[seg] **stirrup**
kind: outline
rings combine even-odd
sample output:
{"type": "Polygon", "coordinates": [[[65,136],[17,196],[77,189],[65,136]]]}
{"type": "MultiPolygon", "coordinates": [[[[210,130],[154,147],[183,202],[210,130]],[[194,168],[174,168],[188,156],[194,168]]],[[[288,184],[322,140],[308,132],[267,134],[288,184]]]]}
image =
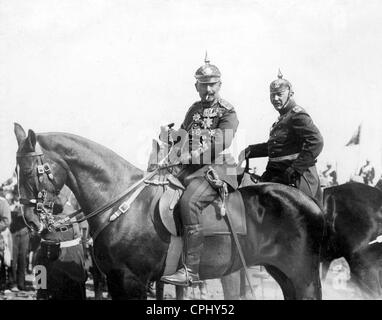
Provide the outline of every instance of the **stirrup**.
{"type": "MultiPolygon", "coordinates": [[[[182,269],[177,270],[174,274],[165,276],[162,276],[160,280],[165,283],[171,284],[174,285],[187,287],[192,286],[194,286],[202,282],[201,280],[193,280],[191,275],[189,275],[189,270],[185,267],[180,268],[182,269]],[[184,281],[179,281],[179,279],[173,278],[173,276],[178,273],[182,273],[182,276],[186,277],[184,281]]],[[[197,274],[197,278],[199,279],[199,277],[197,274]]]]}
{"type": "Polygon", "coordinates": [[[185,269],[186,277],[188,284],[188,286],[193,286],[191,287],[198,285],[203,282],[199,279],[199,277],[198,273],[197,276],[198,280],[192,280],[192,276],[189,276],[189,272],[190,272],[186,266],[182,267],[185,269]]]}

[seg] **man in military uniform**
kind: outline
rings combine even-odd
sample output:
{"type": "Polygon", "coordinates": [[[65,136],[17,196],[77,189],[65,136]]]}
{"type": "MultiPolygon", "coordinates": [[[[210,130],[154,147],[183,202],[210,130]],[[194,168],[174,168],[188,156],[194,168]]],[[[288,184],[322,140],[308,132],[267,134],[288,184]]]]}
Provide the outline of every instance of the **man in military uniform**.
{"type": "Polygon", "coordinates": [[[315,165],[316,159],[323,149],[323,140],[322,136],[309,115],[305,110],[296,104],[293,98],[294,94],[291,83],[284,78],[279,70],[278,79],[270,83],[270,99],[273,106],[278,111],[280,115],[278,119],[273,125],[270,131],[268,142],[259,144],[249,145],[239,156],[239,164],[246,158],[270,157],[265,171],[261,178],[261,182],[274,182],[289,185],[293,185],[308,195],[317,200],[320,205],[322,202],[322,194],[317,170],[315,165]]]}
{"type": "Polygon", "coordinates": [[[195,74],[196,82],[195,86],[201,100],[194,103],[189,109],[179,130],[171,129],[161,134],[161,141],[171,140],[175,145],[174,150],[179,149],[175,154],[183,165],[178,177],[182,181],[186,188],[180,200],[180,206],[181,218],[184,229],[185,259],[185,266],[172,275],[162,277],[161,280],[167,283],[186,286],[199,281],[199,267],[200,257],[203,246],[203,232],[201,222],[201,212],[219,196],[211,181],[206,179],[207,172],[212,168],[218,174],[220,179],[225,181],[231,189],[237,188],[236,167],[235,161],[231,154],[222,152],[230,147],[233,138],[238,126],[238,120],[234,108],[226,101],[220,98],[219,93],[221,85],[221,74],[218,68],[210,63],[206,55],[205,64],[198,69],[195,74]]]}
{"type": "Polygon", "coordinates": [[[366,159],[366,161],[365,165],[362,166],[359,172],[359,176],[362,177],[364,183],[368,185],[373,185],[373,181],[375,176],[375,170],[373,166],[371,164],[369,159],[366,159]]]}

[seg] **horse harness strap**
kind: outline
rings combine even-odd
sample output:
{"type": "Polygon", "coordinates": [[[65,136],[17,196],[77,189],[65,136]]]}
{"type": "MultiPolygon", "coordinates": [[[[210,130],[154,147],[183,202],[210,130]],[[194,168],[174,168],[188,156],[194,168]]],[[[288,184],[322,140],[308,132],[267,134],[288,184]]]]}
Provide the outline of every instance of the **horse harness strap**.
{"type": "Polygon", "coordinates": [[[206,174],[206,178],[209,183],[217,190],[222,201],[222,205],[221,206],[220,211],[221,216],[225,216],[227,223],[232,235],[235,244],[239,254],[240,259],[244,268],[245,274],[253,296],[254,296],[254,291],[251,283],[247,265],[241,247],[239,240],[235,231],[233,227],[232,221],[230,215],[226,210],[225,202],[228,191],[227,183],[223,181],[219,178],[218,173],[210,166],[206,174]]]}
{"type": "Polygon", "coordinates": [[[115,220],[121,215],[127,212],[131,205],[147,185],[162,186],[168,185],[169,183],[168,181],[156,180],[148,180],[155,175],[160,168],[158,168],[143,178],[133,185],[125,192],[125,197],[130,192],[137,186],[137,188],[129,198],[120,205],[117,211],[112,214],[107,222],[103,224],[92,234],[93,242],[99,234],[109,225],[109,223],[115,220]]]}
{"type": "MultiPolygon", "coordinates": [[[[76,219],[72,217],[71,218],[67,217],[60,222],[65,223],[69,222],[72,223],[78,223],[89,219],[114,207],[119,201],[125,197],[132,191],[140,185],[147,179],[149,179],[155,175],[159,169],[160,168],[158,168],[151,172],[141,179],[132,185],[121,195],[111,201],[100,208],[90,213],[84,217],[80,219],[76,219]]],[[[122,206],[121,211],[127,212],[126,211],[128,210],[123,207],[122,206]]]]}
{"type": "Polygon", "coordinates": [[[80,244],[81,243],[81,239],[80,237],[72,240],[64,241],[57,242],[55,241],[41,239],[41,242],[50,245],[48,244],[53,244],[57,245],[59,242],[60,248],[66,248],[75,246],[80,244]]]}
{"type": "MultiPolygon", "coordinates": [[[[51,213],[49,210],[53,211],[54,205],[54,201],[46,201],[47,191],[38,187],[43,181],[45,173],[52,184],[54,188],[54,194],[59,196],[60,190],[56,181],[54,178],[50,165],[45,161],[43,153],[40,146],[36,143],[36,151],[32,152],[28,152],[24,153],[20,152],[17,153],[17,158],[30,157],[38,157],[41,164],[37,165],[36,183],[37,193],[36,197],[33,199],[28,199],[20,198],[20,203],[27,206],[34,206],[37,212],[40,217],[40,219],[45,220],[48,227],[51,231],[54,227],[54,221],[51,213]],[[48,211],[44,210],[48,208],[48,211]]],[[[22,210],[24,221],[28,227],[28,228],[32,229],[26,221],[22,210]]],[[[19,173],[18,167],[16,167],[17,179],[19,179],[19,173]]]]}

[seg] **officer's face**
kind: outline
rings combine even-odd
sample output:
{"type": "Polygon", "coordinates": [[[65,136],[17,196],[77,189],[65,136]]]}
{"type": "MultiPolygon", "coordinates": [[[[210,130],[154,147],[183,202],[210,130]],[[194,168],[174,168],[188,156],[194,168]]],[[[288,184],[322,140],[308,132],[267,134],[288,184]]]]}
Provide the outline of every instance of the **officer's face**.
{"type": "Polygon", "coordinates": [[[216,99],[221,86],[221,82],[220,81],[216,83],[203,83],[197,82],[195,85],[196,89],[198,92],[200,97],[203,102],[212,102],[216,99]]]}
{"type": "Polygon", "coordinates": [[[285,104],[291,95],[289,90],[282,90],[284,91],[275,92],[271,92],[270,95],[270,99],[272,104],[277,111],[281,111],[285,106],[285,104]]]}

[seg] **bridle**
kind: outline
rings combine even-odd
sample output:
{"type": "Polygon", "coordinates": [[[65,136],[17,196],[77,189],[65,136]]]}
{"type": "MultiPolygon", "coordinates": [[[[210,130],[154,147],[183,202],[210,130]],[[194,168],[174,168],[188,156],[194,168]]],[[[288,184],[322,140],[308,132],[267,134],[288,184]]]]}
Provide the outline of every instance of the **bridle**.
{"type": "MultiPolygon", "coordinates": [[[[41,233],[45,226],[49,231],[53,231],[56,228],[53,216],[53,210],[55,203],[54,201],[47,201],[47,196],[48,192],[43,188],[44,177],[47,176],[48,180],[52,183],[54,190],[53,194],[58,196],[60,192],[58,185],[53,175],[50,165],[45,161],[43,153],[38,145],[36,145],[36,151],[30,152],[17,152],[17,158],[33,157],[37,157],[39,163],[36,169],[36,174],[34,175],[37,192],[35,194],[35,198],[30,199],[20,197],[19,201],[24,206],[33,207],[42,225],[38,232],[41,233]]],[[[17,185],[19,196],[20,196],[20,172],[19,165],[16,166],[17,185]]],[[[33,230],[33,228],[27,223],[23,207],[21,208],[23,220],[29,229],[33,230]]]]}

